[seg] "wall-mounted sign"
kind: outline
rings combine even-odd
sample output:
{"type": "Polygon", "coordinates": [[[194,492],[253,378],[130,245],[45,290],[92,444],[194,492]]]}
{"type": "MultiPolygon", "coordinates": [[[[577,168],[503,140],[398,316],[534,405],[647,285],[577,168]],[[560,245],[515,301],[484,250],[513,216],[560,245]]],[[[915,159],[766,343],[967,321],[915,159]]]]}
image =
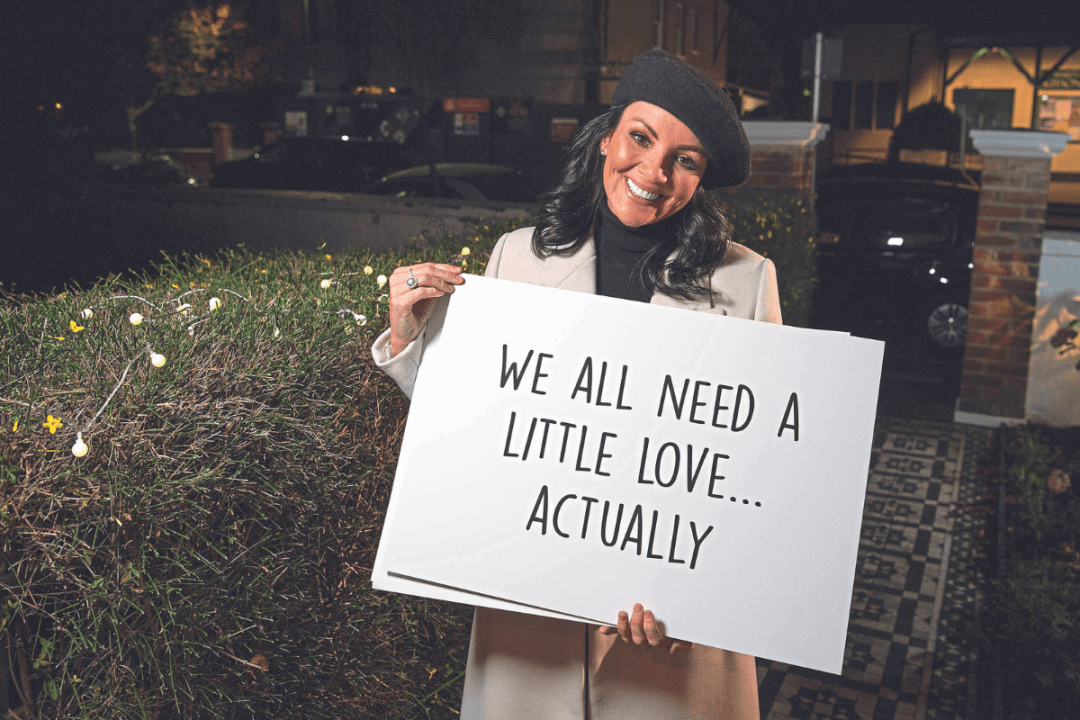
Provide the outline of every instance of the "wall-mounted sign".
{"type": "Polygon", "coordinates": [[[1080,69],[1067,68],[1061,68],[1056,71],[1040,85],[1040,90],[1076,90],[1080,89],[1080,69]]]}
{"type": "Polygon", "coordinates": [[[454,134],[458,136],[479,136],[479,113],[471,113],[459,112],[454,114],[454,134]]]}
{"type": "Polygon", "coordinates": [[[490,98],[443,98],[443,108],[444,112],[453,113],[465,112],[466,113],[487,113],[490,109],[490,98]]]}

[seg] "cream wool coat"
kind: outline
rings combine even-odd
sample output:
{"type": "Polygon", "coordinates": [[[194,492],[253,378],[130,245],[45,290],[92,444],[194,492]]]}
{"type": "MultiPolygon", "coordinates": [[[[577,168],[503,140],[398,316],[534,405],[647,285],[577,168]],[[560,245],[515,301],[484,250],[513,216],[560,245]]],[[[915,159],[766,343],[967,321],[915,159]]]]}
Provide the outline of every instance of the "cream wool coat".
{"type": "MultiPolygon", "coordinates": [[[[622,642],[617,635],[600,635],[598,626],[479,607],[475,611],[461,714],[462,720],[758,720],[756,665],[753,657],[701,645],[674,654],[638,648],[622,642]]],[[[712,272],[709,298],[689,302],[655,293],[650,303],[777,323],[782,321],[773,262],[738,244],[730,243],[721,264],[712,272]]],[[[595,294],[596,262],[595,246],[590,238],[573,255],[538,258],[531,251],[532,228],[523,228],[500,238],[485,269],[488,276],[595,294]]],[[[377,339],[372,349],[376,364],[390,375],[410,397],[425,343],[423,332],[400,354],[389,359],[389,329],[377,339]]]]}

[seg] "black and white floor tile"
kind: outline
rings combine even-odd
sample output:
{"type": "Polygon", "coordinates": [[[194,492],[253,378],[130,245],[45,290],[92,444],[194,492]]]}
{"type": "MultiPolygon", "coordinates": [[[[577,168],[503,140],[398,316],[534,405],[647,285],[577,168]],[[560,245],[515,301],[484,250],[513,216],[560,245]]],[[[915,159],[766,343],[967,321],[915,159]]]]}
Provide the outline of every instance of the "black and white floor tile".
{"type": "Polygon", "coordinates": [[[962,510],[976,489],[974,476],[989,447],[989,432],[978,428],[920,421],[879,418],[875,432],[843,672],[838,676],[765,660],[758,660],[761,719],[924,720],[955,720],[969,713],[974,679],[973,646],[961,630],[973,614],[982,578],[978,536],[982,519],[962,510]]]}

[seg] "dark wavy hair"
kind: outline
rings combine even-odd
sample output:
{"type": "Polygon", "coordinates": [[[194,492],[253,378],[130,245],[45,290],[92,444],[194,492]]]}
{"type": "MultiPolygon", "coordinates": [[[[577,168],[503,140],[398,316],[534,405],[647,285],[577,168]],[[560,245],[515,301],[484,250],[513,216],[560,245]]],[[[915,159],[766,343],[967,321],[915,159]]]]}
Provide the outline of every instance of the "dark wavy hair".
{"type": "MultiPolygon", "coordinates": [[[[599,152],[600,141],[615,131],[626,105],[616,106],[585,124],[570,145],[561,181],[555,188],[541,196],[532,239],[532,251],[539,257],[574,253],[593,232],[601,205],[607,201],[603,185],[603,158],[599,152]]],[[[717,201],[700,186],[687,204],[680,212],[676,232],[669,240],[649,250],[639,268],[646,286],[670,296],[691,299],[707,296],[711,290],[703,282],[723,257],[731,237],[731,226],[717,201]]]]}

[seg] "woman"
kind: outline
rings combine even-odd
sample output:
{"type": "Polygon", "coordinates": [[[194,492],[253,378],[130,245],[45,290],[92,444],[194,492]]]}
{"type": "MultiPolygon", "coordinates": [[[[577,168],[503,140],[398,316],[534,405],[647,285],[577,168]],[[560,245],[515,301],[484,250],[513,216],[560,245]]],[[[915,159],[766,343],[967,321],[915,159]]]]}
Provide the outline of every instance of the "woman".
{"type": "MultiPolygon", "coordinates": [[[[543,198],[535,228],[520,229],[499,239],[485,271],[490,276],[750,319],[781,322],[773,263],[729,239],[731,227],[705,190],[742,184],[750,174],[749,148],[736,113],[725,92],[696,69],[659,50],[638,55],[619,82],[610,111],[589,122],[573,141],[561,184],[543,198]]],[[[667,719],[708,718],[735,720],[758,718],[756,669],[753,657],[665,638],[657,619],[640,605],[619,613],[615,627],[602,627],[484,608],[476,608],[461,717],[465,718],[667,719]]],[[[396,270],[390,280],[390,326],[373,345],[374,360],[409,394],[422,356],[425,324],[437,300],[463,282],[460,267],[426,263],[396,270]]]]}

